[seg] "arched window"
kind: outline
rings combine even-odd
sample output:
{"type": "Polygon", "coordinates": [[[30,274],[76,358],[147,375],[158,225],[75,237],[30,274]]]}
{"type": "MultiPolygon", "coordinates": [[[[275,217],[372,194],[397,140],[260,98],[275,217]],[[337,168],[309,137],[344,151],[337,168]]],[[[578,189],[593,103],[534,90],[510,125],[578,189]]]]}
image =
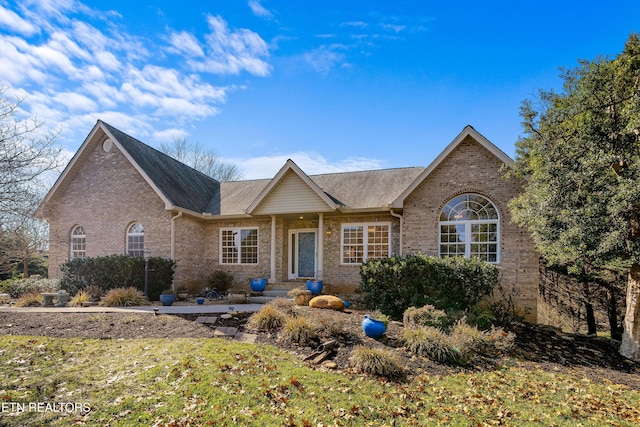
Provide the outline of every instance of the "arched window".
{"type": "Polygon", "coordinates": [[[134,223],[129,226],[127,233],[127,244],[126,242],[127,255],[132,256],[140,257],[144,256],[144,230],[143,226],[139,223],[134,223]]]}
{"type": "Polygon", "coordinates": [[[86,235],[83,226],[79,225],[74,227],[71,233],[70,252],[70,259],[78,258],[82,258],[86,257],[86,235]]]}
{"type": "Polygon", "coordinates": [[[484,196],[477,194],[464,194],[454,198],[448,202],[441,212],[439,222],[439,253],[440,257],[463,256],[469,258],[474,257],[492,263],[498,263],[500,259],[499,249],[500,245],[499,215],[498,211],[492,202],[484,196]]]}

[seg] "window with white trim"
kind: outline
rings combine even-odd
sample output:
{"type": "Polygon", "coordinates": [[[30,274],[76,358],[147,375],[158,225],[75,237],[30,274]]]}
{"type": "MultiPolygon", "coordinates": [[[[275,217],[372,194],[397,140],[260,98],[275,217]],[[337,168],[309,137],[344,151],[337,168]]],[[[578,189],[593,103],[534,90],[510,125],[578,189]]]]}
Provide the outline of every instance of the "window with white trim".
{"type": "Polygon", "coordinates": [[[341,260],[342,264],[360,264],[370,259],[376,259],[389,257],[390,252],[391,240],[390,223],[356,223],[352,224],[342,224],[341,260]]]}
{"type": "Polygon", "coordinates": [[[73,228],[71,233],[70,252],[70,259],[78,258],[82,258],[86,257],[86,234],[83,226],[79,225],[73,228]]]}
{"type": "Polygon", "coordinates": [[[499,212],[493,203],[487,198],[478,194],[464,194],[454,198],[447,203],[440,214],[439,229],[439,256],[444,257],[463,256],[467,258],[477,258],[490,263],[498,263],[500,259],[499,244],[500,235],[499,231],[499,212]]]}
{"type": "Polygon", "coordinates": [[[137,257],[144,257],[144,230],[143,226],[139,223],[134,223],[128,226],[126,243],[127,255],[137,257]]]}
{"type": "Polygon", "coordinates": [[[220,230],[220,264],[258,264],[258,228],[226,228],[220,230]]]}

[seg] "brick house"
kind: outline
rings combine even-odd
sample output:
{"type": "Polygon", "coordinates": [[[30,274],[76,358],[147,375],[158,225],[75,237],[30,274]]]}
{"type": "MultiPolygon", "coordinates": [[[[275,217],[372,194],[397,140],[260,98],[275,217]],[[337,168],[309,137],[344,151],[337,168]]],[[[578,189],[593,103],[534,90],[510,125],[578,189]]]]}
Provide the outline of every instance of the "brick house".
{"type": "Polygon", "coordinates": [[[504,179],[501,168],[512,163],[511,159],[472,127],[468,125],[427,168],[413,167],[369,171],[308,175],[289,159],[272,179],[219,182],[165,155],[102,121],[98,121],[36,212],[36,216],[46,220],[50,226],[49,277],[60,277],[59,265],[72,257],[124,253],[140,257],[146,249],[151,255],[174,259],[176,263],[175,285],[202,279],[217,269],[232,273],[237,286],[248,286],[248,278],[267,277],[273,286],[308,278],[322,279],[329,293],[352,293],[359,282],[359,265],[368,258],[415,253],[444,256],[475,256],[498,265],[502,273],[501,283],[530,320],[535,320],[537,309],[538,259],[531,237],[526,230],[512,224],[507,204],[520,190],[519,182],[504,179]]]}

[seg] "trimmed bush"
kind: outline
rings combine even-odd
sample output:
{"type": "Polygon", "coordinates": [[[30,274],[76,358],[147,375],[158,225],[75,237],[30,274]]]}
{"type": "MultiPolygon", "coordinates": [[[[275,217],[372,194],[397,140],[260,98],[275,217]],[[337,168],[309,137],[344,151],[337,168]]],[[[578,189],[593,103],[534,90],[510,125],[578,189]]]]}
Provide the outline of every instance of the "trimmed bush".
{"type": "Polygon", "coordinates": [[[222,270],[215,271],[207,277],[207,286],[211,289],[217,289],[218,293],[222,293],[228,290],[232,287],[234,278],[232,274],[222,270]]]}
{"type": "Polygon", "coordinates": [[[468,259],[461,257],[440,258],[423,255],[410,255],[403,257],[396,256],[388,258],[369,260],[363,264],[360,270],[360,283],[356,291],[364,294],[364,301],[367,308],[379,310],[395,319],[401,319],[405,310],[411,306],[418,307],[432,305],[447,312],[459,310],[463,312],[479,302],[483,297],[489,295],[499,281],[499,272],[496,266],[474,258],[468,259]]]}
{"type": "Polygon", "coordinates": [[[125,307],[145,305],[146,304],[146,300],[142,292],[133,287],[126,288],[115,288],[108,291],[101,301],[101,305],[109,307],[125,307]]]}
{"type": "Polygon", "coordinates": [[[405,372],[395,354],[387,349],[377,348],[369,348],[362,346],[358,346],[351,351],[350,362],[354,369],[358,372],[386,378],[394,380],[398,380],[404,378],[405,372]]]}
{"type": "MultiPolygon", "coordinates": [[[[111,256],[99,257],[75,258],[61,265],[63,275],[60,286],[70,294],[74,295],[80,290],[90,286],[98,286],[105,292],[115,288],[123,288],[132,287],[144,291],[145,261],[143,257],[132,257],[125,255],[109,255],[111,256]]],[[[148,270],[149,300],[158,300],[162,290],[171,288],[175,266],[175,261],[152,256],[148,261],[148,270]]]]}

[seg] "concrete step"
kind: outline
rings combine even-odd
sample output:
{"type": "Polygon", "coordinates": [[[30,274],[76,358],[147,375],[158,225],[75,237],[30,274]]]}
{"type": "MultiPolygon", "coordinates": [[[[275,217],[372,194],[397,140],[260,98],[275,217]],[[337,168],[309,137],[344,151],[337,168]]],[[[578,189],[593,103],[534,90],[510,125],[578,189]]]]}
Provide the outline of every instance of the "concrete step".
{"type": "Polygon", "coordinates": [[[271,289],[263,291],[262,294],[263,297],[269,297],[278,298],[276,297],[286,298],[288,297],[287,293],[288,293],[290,289],[271,289]]]}

